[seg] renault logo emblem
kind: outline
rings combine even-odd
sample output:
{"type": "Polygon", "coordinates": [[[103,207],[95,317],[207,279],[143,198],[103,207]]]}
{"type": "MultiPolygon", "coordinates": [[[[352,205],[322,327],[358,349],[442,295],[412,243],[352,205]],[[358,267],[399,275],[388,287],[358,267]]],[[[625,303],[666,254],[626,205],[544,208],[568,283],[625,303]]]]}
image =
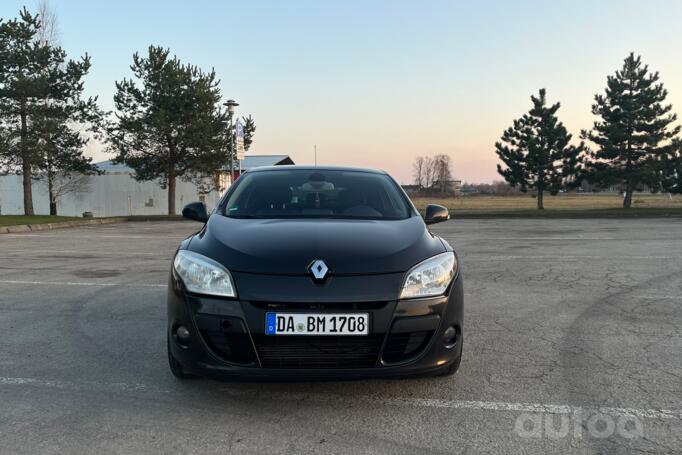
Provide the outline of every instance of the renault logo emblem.
{"type": "Polygon", "coordinates": [[[324,280],[327,275],[329,269],[328,268],[324,261],[320,259],[315,259],[311,264],[308,269],[316,280],[324,280]]]}

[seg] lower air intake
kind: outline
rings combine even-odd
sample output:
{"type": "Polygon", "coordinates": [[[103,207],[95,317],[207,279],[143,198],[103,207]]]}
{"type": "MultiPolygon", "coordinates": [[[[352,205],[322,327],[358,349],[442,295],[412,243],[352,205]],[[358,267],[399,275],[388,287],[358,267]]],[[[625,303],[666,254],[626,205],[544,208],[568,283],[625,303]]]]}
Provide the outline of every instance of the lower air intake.
{"type": "Polygon", "coordinates": [[[427,346],[434,332],[432,331],[418,331],[420,332],[402,333],[396,333],[390,334],[382,355],[383,360],[387,363],[400,363],[414,358],[423,352],[427,346]]]}
{"type": "Polygon", "coordinates": [[[261,363],[264,368],[308,368],[312,369],[321,368],[333,369],[362,368],[370,368],[376,365],[377,360],[383,336],[379,335],[359,336],[278,336],[256,335],[254,339],[261,363]]]}

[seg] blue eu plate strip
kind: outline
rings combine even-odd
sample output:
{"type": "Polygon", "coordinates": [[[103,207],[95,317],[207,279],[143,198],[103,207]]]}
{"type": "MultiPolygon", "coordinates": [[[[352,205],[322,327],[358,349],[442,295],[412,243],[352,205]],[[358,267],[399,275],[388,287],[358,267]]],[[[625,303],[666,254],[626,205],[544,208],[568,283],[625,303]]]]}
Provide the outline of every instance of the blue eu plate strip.
{"type": "Polygon", "coordinates": [[[276,334],[276,313],[266,313],[266,332],[264,332],[268,335],[272,335],[276,334]]]}

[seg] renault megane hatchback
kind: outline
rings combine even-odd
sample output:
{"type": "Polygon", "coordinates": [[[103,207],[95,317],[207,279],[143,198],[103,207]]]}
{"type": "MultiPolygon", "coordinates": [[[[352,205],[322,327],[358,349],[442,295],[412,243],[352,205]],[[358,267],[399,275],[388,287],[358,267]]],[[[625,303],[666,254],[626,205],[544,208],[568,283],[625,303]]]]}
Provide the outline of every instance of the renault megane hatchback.
{"type": "Polygon", "coordinates": [[[462,353],[463,291],[456,253],[446,241],[429,231],[427,225],[449,219],[447,208],[430,204],[423,219],[397,183],[382,171],[335,167],[278,166],[257,169],[241,175],[209,216],[203,203],[191,203],[182,210],[185,217],[206,223],[200,231],[182,242],[173,260],[168,290],[168,355],[171,371],[179,379],[193,375],[263,378],[322,378],[453,374],[458,368],[462,353]]]}

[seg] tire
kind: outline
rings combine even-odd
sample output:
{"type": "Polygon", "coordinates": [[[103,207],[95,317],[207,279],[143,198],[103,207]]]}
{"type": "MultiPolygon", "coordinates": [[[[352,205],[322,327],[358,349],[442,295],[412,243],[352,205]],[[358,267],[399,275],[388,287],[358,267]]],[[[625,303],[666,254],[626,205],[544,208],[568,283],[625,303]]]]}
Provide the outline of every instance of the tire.
{"type": "Polygon", "coordinates": [[[167,350],[169,366],[171,372],[175,378],[184,380],[189,379],[196,377],[196,376],[185,372],[183,367],[178,360],[173,357],[170,347],[170,340],[168,337],[167,342],[167,350]]]}

